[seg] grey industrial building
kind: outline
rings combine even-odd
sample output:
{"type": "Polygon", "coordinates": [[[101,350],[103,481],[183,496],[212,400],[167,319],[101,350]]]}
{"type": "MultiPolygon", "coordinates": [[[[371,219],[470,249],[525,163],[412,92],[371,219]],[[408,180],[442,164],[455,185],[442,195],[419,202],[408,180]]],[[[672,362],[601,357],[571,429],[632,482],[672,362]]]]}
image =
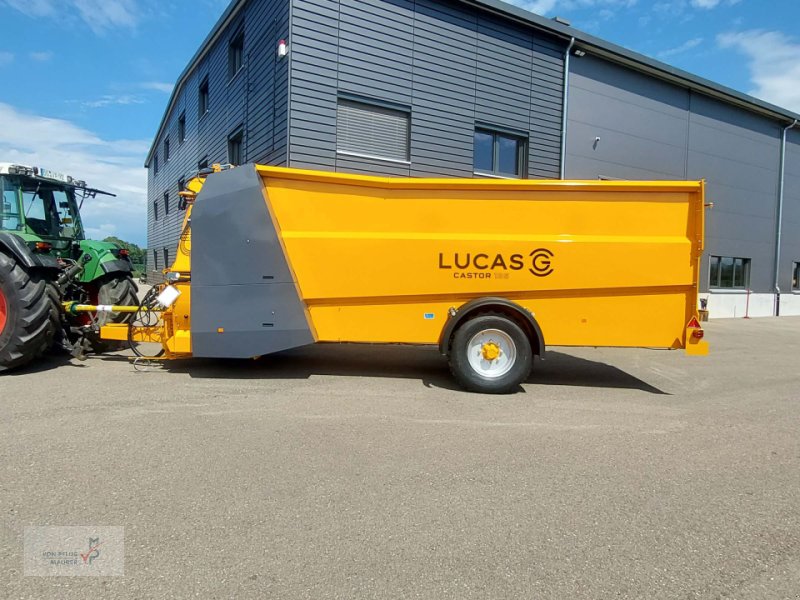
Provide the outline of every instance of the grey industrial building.
{"type": "Polygon", "coordinates": [[[209,163],[253,163],[398,176],[507,177],[590,179],[705,179],[713,208],[708,214],[701,287],[713,317],[800,314],[800,126],[794,128],[800,115],[716,84],[497,0],[234,0],[179,78],[148,157],[148,270],[158,272],[175,255],[183,214],[177,209],[179,188],[188,176],[209,163]]]}

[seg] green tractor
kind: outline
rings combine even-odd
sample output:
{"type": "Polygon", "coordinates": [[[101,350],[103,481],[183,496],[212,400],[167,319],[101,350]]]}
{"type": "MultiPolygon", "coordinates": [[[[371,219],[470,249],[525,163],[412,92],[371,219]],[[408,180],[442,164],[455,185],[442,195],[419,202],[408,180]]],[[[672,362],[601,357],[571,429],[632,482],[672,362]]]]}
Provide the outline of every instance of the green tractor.
{"type": "Polygon", "coordinates": [[[96,331],[107,322],[123,322],[127,316],[114,313],[67,315],[62,308],[63,302],[72,301],[96,305],[138,305],[137,287],[132,278],[132,267],[127,251],[113,243],[85,240],[79,211],[85,199],[111,194],[87,187],[85,182],[48,170],[0,162],[0,372],[25,365],[56,346],[66,349],[81,358],[89,348],[99,351],[110,349],[100,341],[96,331]]]}

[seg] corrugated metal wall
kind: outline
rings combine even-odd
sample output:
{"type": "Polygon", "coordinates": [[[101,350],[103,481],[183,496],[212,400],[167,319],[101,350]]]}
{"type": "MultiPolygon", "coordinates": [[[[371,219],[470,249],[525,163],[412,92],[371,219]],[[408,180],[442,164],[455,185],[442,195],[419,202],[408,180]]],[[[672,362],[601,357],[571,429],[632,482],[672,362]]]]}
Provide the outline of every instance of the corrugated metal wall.
{"type": "Polygon", "coordinates": [[[564,49],[559,42],[455,2],[424,0],[295,0],[293,9],[290,153],[290,166],[357,172],[418,176],[431,175],[472,177],[473,173],[473,136],[476,124],[505,128],[529,136],[528,177],[558,177],[559,162],[564,49]],[[410,160],[406,163],[341,155],[336,152],[336,104],[339,93],[406,107],[411,113],[410,160]]]}
{"type": "MultiPolygon", "coordinates": [[[[753,292],[770,292],[773,288],[778,177],[781,127],[777,122],[677,86],[665,83],[594,57],[572,59],[569,98],[566,173],[568,178],[673,179],[707,179],[708,200],[716,205],[707,214],[706,255],[742,257],[752,259],[750,282],[753,292]]],[[[708,260],[704,260],[700,288],[708,290],[708,260]]],[[[789,169],[798,174],[800,161],[790,157],[789,169]]],[[[789,265],[782,272],[782,279],[790,278],[789,265]]],[[[800,212],[795,207],[794,218],[800,222],[800,212]]]]}
{"type": "Polygon", "coordinates": [[[209,164],[227,162],[228,137],[240,128],[243,132],[243,152],[245,160],[269,164],[286,164],[288,82],[288,61],[275,59],[278,39],[288,38],[289,20],[289,0],[250,0],[190,76],[180,92],[173,110],[168,114],[166,127],[156,146],[160,169],[156,176],[152,164],[148,170],[148,271],[164,269],[163,250],[168,249],[170,259],[174,258],[184,214],[177,210],[178,182],[197,170],[199,161],[207,159],[209,164]],[[244,29],[244,67],[232,80],[229,76],[228,51],[231,39],[244,29]],[[199,114],[199,85],[207,76],[209,81],[210,109],[204,117],[199,114]],[[186,119],[186,140],[181,144],[178,139],[178,121],[183,113],[186,119]],[[164,140],[168,135],[170,140],[170,161],[164,161],[164,140]],[[165,215],[164,192],[170,193],[170,213],[165,215]],[[155,216],[154,203],[158,205],[158,220],[155,216]],[[159,260],[154,262],[154,250],[159,260]]]}

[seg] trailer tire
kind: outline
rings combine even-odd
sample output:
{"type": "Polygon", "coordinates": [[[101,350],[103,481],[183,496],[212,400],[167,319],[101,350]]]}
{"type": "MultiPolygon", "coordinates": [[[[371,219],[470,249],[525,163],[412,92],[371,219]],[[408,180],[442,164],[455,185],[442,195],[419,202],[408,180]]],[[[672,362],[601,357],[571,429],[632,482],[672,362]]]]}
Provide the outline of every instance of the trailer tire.
{"type": "MultiPolygon", "coordinates": [[[[98,304],[104,305],[139,306],[138,287],[129,274],[118,273],[110,275],[98,282],[98,304]]],[[[114,351],[126,347],[125,342],[109,341],[100,340],[99,333],[90,340],[93,352],[100,353],[114,351]]],[[[130,322],[134,315],[129,313],[97,313],[97,327],[112,323],[125,323],[130,322]]]]}
{"type": "Polygon", "coordinates": [[[530,342],[524,330],[514,321],[503,315],[491,313],[476,316],[461,324],[454,334],[450,348],[449,359],[451,371],[459,384],[468,391],[493,394],[505,394],[517,391],[521,383],[527,380],[532,368],[533,354],[530,342]]]}
{"type": "Polygon", "coordinates": [[[0,253],[0,372],[22,367],[39,357],[47,350],[52,342],[50,314],[50,304],[47,293],[47,281],[38,273],[26,270],[15,258],[0,253]]]}

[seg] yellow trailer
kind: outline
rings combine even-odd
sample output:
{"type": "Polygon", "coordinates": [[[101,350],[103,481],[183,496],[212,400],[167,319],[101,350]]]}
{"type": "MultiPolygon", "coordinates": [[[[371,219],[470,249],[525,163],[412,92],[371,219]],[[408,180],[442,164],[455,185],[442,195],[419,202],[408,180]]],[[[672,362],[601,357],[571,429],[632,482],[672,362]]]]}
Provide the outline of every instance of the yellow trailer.
{"type": "Polygon", "coordinates": [[[469,390],[502,393],[516,389],[529,375],[534,357],[543,355],[546,345],[684,348],[694,355],[708,352],[697,317],[699,265],[703,249],[704,182],[637,182],[387,178],[247,165],[190,181],[184,232],[159,303],[151,293],[133,325],[108,325],[101,330],[103,339],[162,342],[165,358],[210,357],[254,357],[317,342],[437,344],[460,384],[469,390]]]}

